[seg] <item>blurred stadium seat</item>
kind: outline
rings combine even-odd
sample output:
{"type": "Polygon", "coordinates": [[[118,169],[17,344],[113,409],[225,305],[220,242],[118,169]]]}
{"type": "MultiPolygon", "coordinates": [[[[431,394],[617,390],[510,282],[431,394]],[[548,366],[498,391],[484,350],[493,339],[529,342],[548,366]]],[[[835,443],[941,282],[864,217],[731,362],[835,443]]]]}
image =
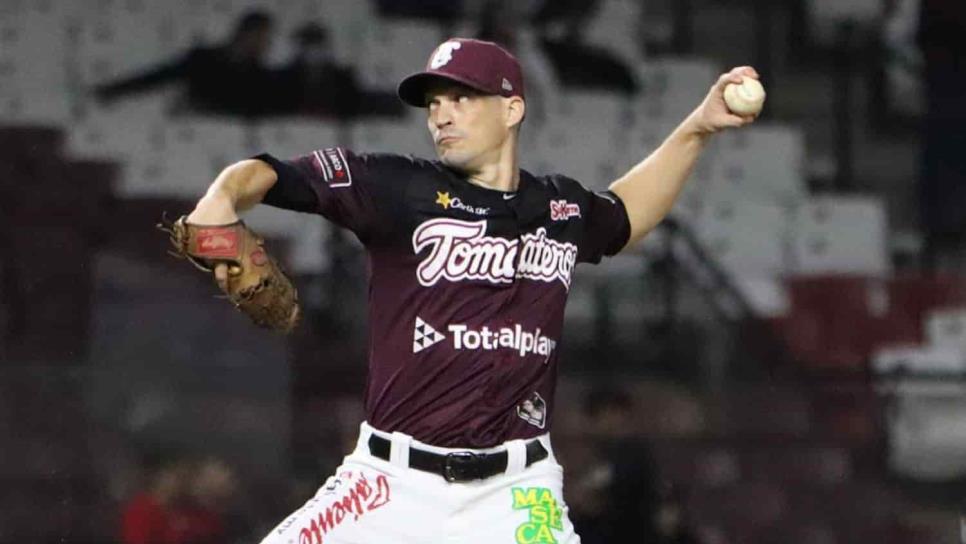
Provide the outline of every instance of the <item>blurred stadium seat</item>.
{"type": "Polygon", "coordinates": [[[352,149],[361,152],[390,152],[402,154],[409,154],[424,158],[435,158],[435,153],[428,127],[423,115],[410,115],[399,121],[377,121],[373,120],[353,122],[350,127],[350,139],[352,149]]]}
{"type": "Polygon", "coordinates": [[[804,175],[804,137],[800,130],[788,125],[756,124],[741,130],[724,132],[717,137],[710,158],[712,183],[710,187],[713,199],[715,193],[733,194],[739,192],[742,198],[777,203],[788,206],[800,202],[807,194],[804,175]]]}
{"type": "Polygon", "coordinates": [[[819,274],[828,273],[861,274],[886,277],[892,269],[888,249],[888,227],[884,206],[881,200],[873,197],[852,196],[848,197],[822,196],[813,197],[796,208],[793,214],[790,271],[796,274],[819,274]]]}
{"type": "Polygon", "coordinates": [[[56,124],[66,122],[72,115],[69,90],[75,89],[67,76],[70,65],[68,56],[69,36],[66,22],[54,12],[48,13],[26,11],[14,15],[0,16],[0,79],[4,80],[0,88],[0,117],[11,121],[56,124]]]}
{"type": "Polygon", "coordinates": [[[607,48],[618,55],[622,61],[631,66],[636,66],[642,56],[642,50],[639,42],[629,39],[614,39],[614,36],[630,36],[639,35],[642,27],[642,17],[643,3],[630,0],[602,0],[599,4],[593,17],[587,24],[584,33],[584,39],[589,43],[607,48]]]}
{"type": "Polygon", "coordinates": [[[925,333],[926,341],[930,346],[955,348],[966,351],[966,308],[958,307],[951,308],[937,308],[928,312],[925,317],[925,333]]]}
{"type": "Polygon", "coordinates": [[[78,83],[85,89],[153,67],[187,52],[189,41],[180,31],[181,27],[174,24],[169,14],[147,11],[132,12],[124,10],[98,12],[84,18],[78,26],[78,32],[71,53],[76,60],[78,83]]]}
{"type": "Polygon", "coordinates": [[[665,118],[681,120],[701,103],[711,86],[716,80],[719,74],[718,67],[708,59],[696,57],[673,57],[669,56],[645,60],[640,66],[638,77],[643,88],[643,100],[638,100],[637,117],[641,119],[665,118]]]}
{"type": "Polygon", "coordinates": [[[394,89],[403,78],[410,74],[421,70],[425,67],[430,54],[443,38],[440,28],[435,24],[417,21],[399,20],[388,20],[369,25],[362,33],[366,40],[357,52],[352,65],[358,68],[361,81],[364,85],[373,88],[394,89]]]}
{"type": "Polygon", "coordinates": [[[254,147],[257,152],[266,152],[282,159],[292,158],[310,153],[315,150],[343,144],[344,139],[339,126],[319,120],[309,119],[278,119],[259,122],[255,127],[254,142],[254,147]]]}
{"type": "Polygon", "coordinates": [[[709,251],[727,271],[735,276],[776,277],[783,273],[786,267],[784,243],[786,232],[785,212],[780,206],[747,200],[734,200],[711,203],[703,208],[694,225],[696,234],[709,251]]]}
{"type": "Polygon", "coordinates": [[[557,118],[550,118],[540,128],[540,132],[529,156],[522,156],[521,160],[524,167],[538,173],[549,172],[558,172],[577,180],[592,190],[605,190],[622,172],[616,164],[619,159],[627,160],[623,153],[627,145],[626,139],[612,126],[600,124],[584,124],[579,130],[573,121],[557,118]]]}

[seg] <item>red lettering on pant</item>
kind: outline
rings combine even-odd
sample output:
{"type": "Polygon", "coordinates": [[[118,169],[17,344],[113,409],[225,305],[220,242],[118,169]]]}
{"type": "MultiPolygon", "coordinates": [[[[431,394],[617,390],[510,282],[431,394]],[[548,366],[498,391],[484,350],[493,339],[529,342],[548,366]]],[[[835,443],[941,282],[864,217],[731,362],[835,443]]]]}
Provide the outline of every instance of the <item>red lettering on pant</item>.
{"type": "Polygon", "coordinates": [[[351,514],[354,522],[367,512],[377,509],[390,501],[390,487],[387,477],[381,474],[376,477],[374,489],[364,474],[360,474],[359,479],[348,491],[343,497],[335,501],[311,521],[308,527],[303,527],[299,533],[299,544],[323,544],[325,535],[340,525],[347,519],[347,515],[351,514]]]}

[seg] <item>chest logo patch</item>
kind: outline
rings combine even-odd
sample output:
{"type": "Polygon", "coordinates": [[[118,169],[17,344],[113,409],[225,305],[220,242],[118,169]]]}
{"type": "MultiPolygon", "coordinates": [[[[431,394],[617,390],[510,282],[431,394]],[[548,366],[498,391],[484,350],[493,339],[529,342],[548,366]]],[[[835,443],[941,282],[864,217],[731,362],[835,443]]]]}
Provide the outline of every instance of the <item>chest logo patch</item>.
{"type": "Polygon", "coordinates": [[[437,197],[435,203],[440,205],[445,211],[451,208],[460,210],[477,215],[488,215],[491,208],[474,206],[463,203],[459,197],[451,197],[449,192],[444,192],[436,191],[437,197]]]}
{"type": "Polygon", "coordinates": [[[418,353],[429,347],[436,344],[445,339],[445,336],[439,332],[421,318],[417,316],[415,322],[413,344],[413,354],[418,353]]]}
{"type": "Polygon", "coordinates": [[[580,217],[580,206],[575,203],[569,203],[565,200],[554,200],[549,203],[552,221],[565,221],[573,217],[580,217]]]}
{"type": "Polygon", "coordinates": [[[497,237],[486,236],[487,221],[464,221],[448,218],[436,218],[423,223],[414,231],[412,240],[414,252],[418,254],[424,251],[430,251],[417,268],[417,278],[421,285],[428,287],[434,285],[441,279],[456,282],[466,280],[485,280],[494,283],[510,283],[516,277],[551,283],[559,280],[568,290],[577,259],[577,245],[550,239],[544,227],[513,240],[497,237]]]}

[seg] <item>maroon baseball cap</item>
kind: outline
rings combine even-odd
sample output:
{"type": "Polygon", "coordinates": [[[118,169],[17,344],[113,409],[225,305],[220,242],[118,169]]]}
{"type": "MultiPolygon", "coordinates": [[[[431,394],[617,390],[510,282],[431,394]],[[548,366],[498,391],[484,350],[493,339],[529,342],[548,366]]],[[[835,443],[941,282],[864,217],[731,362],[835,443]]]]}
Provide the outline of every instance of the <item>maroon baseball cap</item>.
{"type": "Polygon", "coordinates": [[[451,38],[437,47],[428,61],[425,71],[410,75],[399,84],[397,92],[403,102],[416,107],[426,107],[425,92],[432,82],[441,78],[463,84],[486,94],[508,97],[517,95],[525,99],[522,70],[519,63],[513,55],[496,43],[474,39],[460,38],[451,38]]]}

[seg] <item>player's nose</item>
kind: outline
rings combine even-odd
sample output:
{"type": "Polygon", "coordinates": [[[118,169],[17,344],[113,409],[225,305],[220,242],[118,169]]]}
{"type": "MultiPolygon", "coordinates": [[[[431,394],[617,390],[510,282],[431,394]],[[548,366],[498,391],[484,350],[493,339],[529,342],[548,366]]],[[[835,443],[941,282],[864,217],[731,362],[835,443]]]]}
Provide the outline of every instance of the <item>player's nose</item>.
{"type": "Polygon", "coordinates": [[[431,114],[431,123],[438,128],[443,128],[451,124],[453,119],[452,112],[452,108],[445,103],[441,103],[438,107],[434,108],[431,114]]]}

